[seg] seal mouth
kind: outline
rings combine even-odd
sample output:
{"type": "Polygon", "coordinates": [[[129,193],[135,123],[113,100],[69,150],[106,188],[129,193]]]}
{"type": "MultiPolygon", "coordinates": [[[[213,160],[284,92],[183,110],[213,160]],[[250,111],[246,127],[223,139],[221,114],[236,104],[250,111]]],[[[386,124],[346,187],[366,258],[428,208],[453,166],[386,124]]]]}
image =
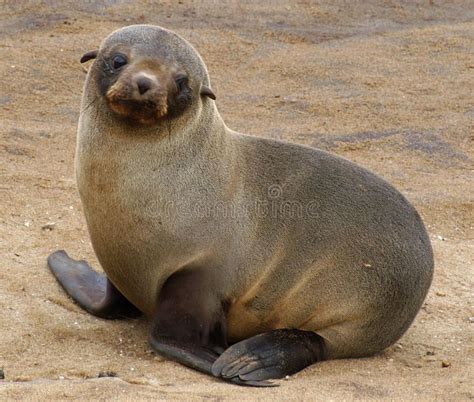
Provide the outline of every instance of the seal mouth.
{"type": "Polygon", "coordinates": [[[166,98],[140,100],[127,98],[107,93],[106,98],[107,102],[111,110],[118,115],[125,118],[144,125],[152,125],[156,123],[167,115],[168,109],[166,98]]]}

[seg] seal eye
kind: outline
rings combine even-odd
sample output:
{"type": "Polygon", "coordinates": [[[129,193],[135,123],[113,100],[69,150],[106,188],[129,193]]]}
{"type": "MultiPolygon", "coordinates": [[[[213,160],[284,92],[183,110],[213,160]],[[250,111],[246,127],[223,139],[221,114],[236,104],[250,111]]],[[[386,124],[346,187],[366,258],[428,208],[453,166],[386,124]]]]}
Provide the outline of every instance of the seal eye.
{"type": "Polygon", "coordinates": [[[187,86],[188,82],[188,77],[184,75],[179,75],[175,78],[175,82],[179,92],[183,91],[187,86]]]}
{"type": "Polygon", "coordinates": [[[112,61],[112,65],[113,69],[117,70],[127,64],[127,60],[126,57],[120,54],[117,54],[113,56],[112,61]]]}

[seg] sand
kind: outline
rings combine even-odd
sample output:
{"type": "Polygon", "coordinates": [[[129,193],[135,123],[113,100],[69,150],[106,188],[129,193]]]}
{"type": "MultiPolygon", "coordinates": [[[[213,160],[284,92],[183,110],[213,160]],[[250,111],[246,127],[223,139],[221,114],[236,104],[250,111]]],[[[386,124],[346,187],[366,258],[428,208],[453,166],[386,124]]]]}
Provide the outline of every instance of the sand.
{"type": "Polygon", "coordinates": [[[184,1],[107,1],[105,6],[83,2],[0,2],[0,256],[0,365],[6,378],[0,381],[0,399],[26,399],[129,400],[133,399],[318,400],[382,399],[399,400],[466,400],[474,398],[473,330],[474,326],[473,274],[474,124],[474,5],[472,1],[308,1],[234,2],[184,1]],[[195,45],[208,65],[219,108],[229,127],[254,135],[287,140],[328,150],[365,166],[391,182],[417,207],[429,230],[436,258],[436,270],[431,290],[414,324],[395,346],[372,358],[323,362],[313,366],[270,389],[243,388],[218,381],[154,355],[147,344],[147,320],[105,321],[86,314],[65,295],[46,267],[46,257],[53,249],[64,248],[77,258],[85,258],[98,268],[89,240],[75,183],[73,160],[81,91],[85,75],[78,61],[82,53],[96,48],[102,38],[114,29],[133,23],[156,23],[177,31],[195,45]],[[114,372],[116,377],[98,377],[100,372],[114,372]]]}

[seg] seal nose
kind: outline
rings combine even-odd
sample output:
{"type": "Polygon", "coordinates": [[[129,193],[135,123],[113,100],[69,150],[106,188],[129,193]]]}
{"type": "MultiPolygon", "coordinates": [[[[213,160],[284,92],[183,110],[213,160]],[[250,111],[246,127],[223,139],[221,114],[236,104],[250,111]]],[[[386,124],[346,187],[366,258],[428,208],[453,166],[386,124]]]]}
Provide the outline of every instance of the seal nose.
{"type": "Polygon", "coordinates": [[[140,95],[142,95],[151,89],[152,83],[150,79],[146,77],[142,76],[141,76],[136,80],[136,84],[138,88],[140,95]]]}

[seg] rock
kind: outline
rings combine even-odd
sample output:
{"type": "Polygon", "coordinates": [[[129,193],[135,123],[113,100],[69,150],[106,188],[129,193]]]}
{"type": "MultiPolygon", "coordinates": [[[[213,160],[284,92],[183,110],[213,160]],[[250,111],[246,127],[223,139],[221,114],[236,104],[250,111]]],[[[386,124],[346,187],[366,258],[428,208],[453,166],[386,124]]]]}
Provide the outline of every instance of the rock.
{"type": "Polygon", "coordinates": [[[98,373],[98,378],[111,377],[117,377],[117,373],[113,371],[102,371],[98,373]]]}
{"type": "Polygon", "coordinates": [[[48,222],[48,223],[42,226],[41,227],[42,230],[48,231],[52,231],[55,227],[55,223],[53,222],[48,222]]]}

